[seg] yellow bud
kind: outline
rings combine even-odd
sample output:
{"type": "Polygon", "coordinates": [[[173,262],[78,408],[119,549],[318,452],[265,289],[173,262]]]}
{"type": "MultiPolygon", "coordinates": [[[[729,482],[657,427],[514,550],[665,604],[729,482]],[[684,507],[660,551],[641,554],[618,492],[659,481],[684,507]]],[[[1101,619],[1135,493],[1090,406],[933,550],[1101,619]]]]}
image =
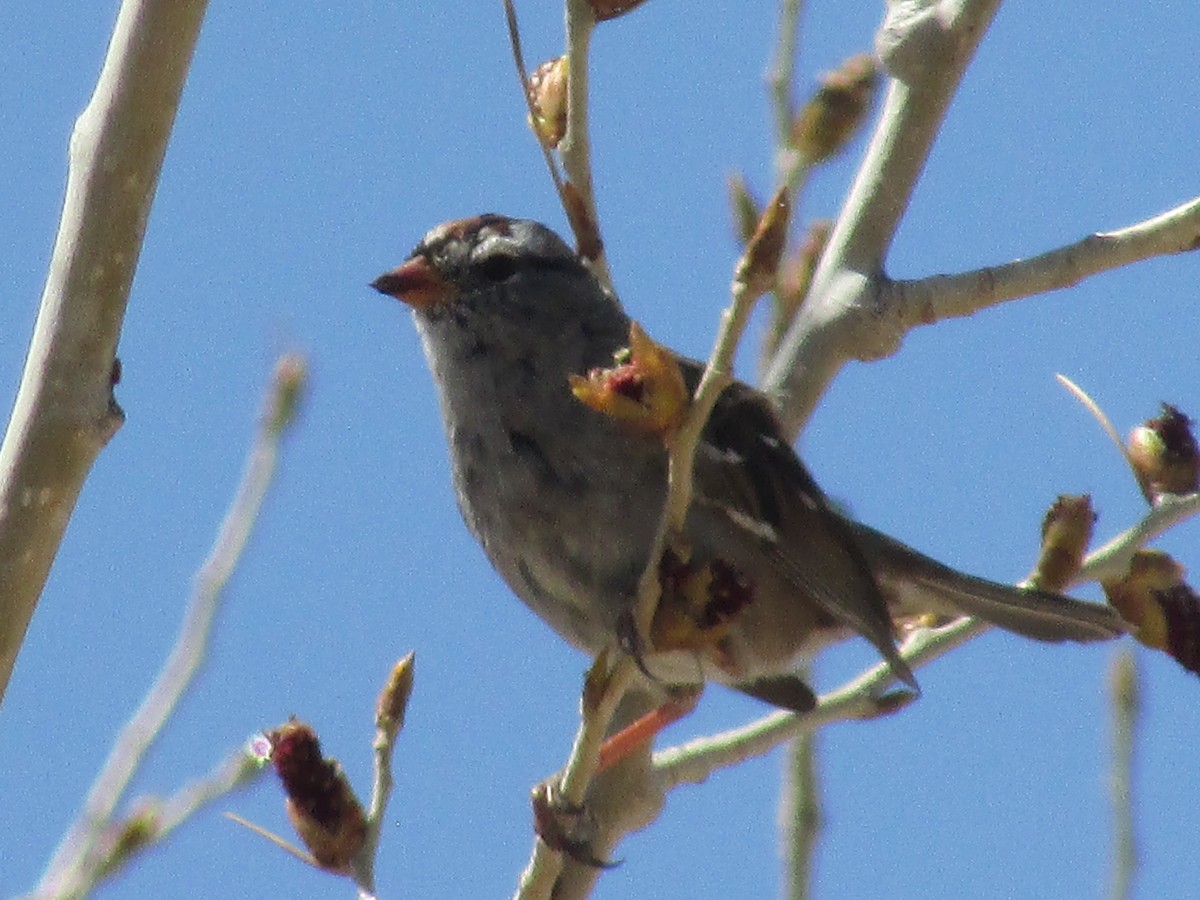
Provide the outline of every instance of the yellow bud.
{"type": "Polygon", "coordinates": [[[376,726],[386,732],[393,739],[403,726],[407,705],[412,692],[415,661],[415,653],[409,653],[393,666],[377,700],[376,713],[376,726]]]}
{"type": "Polygon", "coordinates": [[[1168,623],[1160,597],[1183,583],[1185,572],[1182,566],[1168,555],[1157,550],[1141,550],[1134,554],[1129,570],[1123,578],[1104,581],[1102,585],[1109,602],[1129,624],[1135,626],[1135,635],[1138,641],[1150,647],[1162,650],[1168,649],[1169,634],[1168,623]]]}
{"type": "Polygon", "coordinates": [[[1091,537],[1096,517],[1088,495],[1075,496],[1061,495],[1047,512],[1042,525],[1042,547],[1033,577],[1038,588],[1050,591],[1062,591],[1079,571],[1091,537]]]}
{"type": "Polygon", "coordinates": [[[529,119],[530,126],[541,143],[549,149],[555,149],[565,134],[567,124],[568,102],[568,57],[561,56],[540,64],[530,76],[527,88],[533,112],[529,119]]]}
{"type": "Polygon", "coordinates": [[[786,242],[790,208],[789,196],[786,187],[780,187],[763,212],[756,228],[735,268],[734,281],[743,284],[749,293],[757,295],[771,291],[774,286],[783,249],[786,242]]]}
{"type": "Polygon", "coordinates": [[[878,82],[877,67],[874,58],[865,53],[848,58],[838,70],[822,75],[819,88],[793,121],[790,134],[790,144],[810,165],[825,161],[843,148],[862,124],[871,105],[878,82]]]}
{"type": "Polygon", "coordinates": [[[638,432],[669,438],[682,425],[690,404],[690,397],[677,360],[671,351],[654,342],[636,323],[631,323],[629,352],[626,360],[608,369],[592,369],[586,377],[570,375],[570,386],[575,397],[591,408],[638,432]]]}

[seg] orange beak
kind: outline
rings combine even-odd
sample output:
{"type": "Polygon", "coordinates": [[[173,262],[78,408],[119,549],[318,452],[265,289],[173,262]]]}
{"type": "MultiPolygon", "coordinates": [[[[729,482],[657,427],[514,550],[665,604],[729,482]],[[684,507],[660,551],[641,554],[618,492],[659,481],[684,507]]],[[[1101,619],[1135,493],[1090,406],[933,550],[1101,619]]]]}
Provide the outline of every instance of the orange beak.
{"type": "Polygon", "coordinates": [[[384,294],[389,295],[417,309],[429,308],[448,301],[451,290],[451,286],[433,267],[428,261],[420,255],[407,261],[397,268],[380,276],[371,282],[371,287],[384,294]]]}

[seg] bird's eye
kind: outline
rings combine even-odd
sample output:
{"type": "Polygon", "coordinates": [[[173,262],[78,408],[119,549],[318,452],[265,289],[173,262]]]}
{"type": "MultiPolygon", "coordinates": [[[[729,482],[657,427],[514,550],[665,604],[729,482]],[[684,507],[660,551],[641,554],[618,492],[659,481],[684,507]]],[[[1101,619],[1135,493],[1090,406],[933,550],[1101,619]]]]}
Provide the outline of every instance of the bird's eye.
{"type": "Polygon", "coordinates": [[[499,283],[505,281],[516,273],[518,269],[518,263],[514,257],[501,254],[496,254],[487,257],[479,262],[478,270],[485,279],[494,283],[499,283]]]}

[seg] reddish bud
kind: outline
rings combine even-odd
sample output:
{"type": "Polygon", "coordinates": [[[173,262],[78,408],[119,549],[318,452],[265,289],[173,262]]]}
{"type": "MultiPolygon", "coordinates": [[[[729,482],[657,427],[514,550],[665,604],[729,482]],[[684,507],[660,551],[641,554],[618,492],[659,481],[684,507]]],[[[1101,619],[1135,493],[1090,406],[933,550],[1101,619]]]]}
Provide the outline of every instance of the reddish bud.
{"type": "Polygon", "coordinates": [[[1185,668],[1193,673],[1200,674],[1200,597],[1188,584],[1180,584],[1156,595],[1166,624],[1166,651],[1185,668]]]}
{"type": "Polygon", "coordinates": [[[1127,445],[1128,456],[1144,494],[1152,504],[1162,494],[1185,494],[1195,492],[1200,482],[1200,453],[1191,430],[1191,419],[1170,404],[1163,404],[1163,413],[1157,418],[1149,420],[1131,431],[1127,445]]]}
{"type": "Polygon", "coordinates": [[[337,760],[322,757],[317,736],[309,726],[294,720],[269,734],[272,747],[272,761],[281,779],[287,798],[287,813],[298,834],[320,867],[336,872],[344,872],[362,847],[366,836],[365,814],[337,760]]]}
{"type": "Polygon", "coordinates": [[[668,547],[662,557],[659,569],[661,595],[651,627],[650,639],[655,651],[683,650],[707,653],[716,665],[733,674],[737,674],[735,666],[722,644],[742,611],[754,601],[754,588],[740,571],[722,559],[716,558],[703,561],[687,560],[668,547]]]}

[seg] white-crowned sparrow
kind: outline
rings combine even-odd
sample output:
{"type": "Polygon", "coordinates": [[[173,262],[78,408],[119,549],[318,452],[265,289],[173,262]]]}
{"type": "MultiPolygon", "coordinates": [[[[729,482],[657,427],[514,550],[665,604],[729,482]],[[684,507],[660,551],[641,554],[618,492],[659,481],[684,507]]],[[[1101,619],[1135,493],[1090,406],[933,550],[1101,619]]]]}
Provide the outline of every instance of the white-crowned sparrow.
{"type": "MultiPolygon", "coordinates": [[[[568,384],[569,376],[612,364],[615,352],[629,344],[630,319],[562,240],[541,224],[489,214],[442,224],[428,233],[404,264],[373,281],[373,287],[410,305],[440,399],[460,510],[493,564],[520,598],[571,643],[593,653],[614,644],[629,615],[661,513],[667,478],[663,442],[639,435],[577,401],[568,384]]],[[[766,397],[738,382],[723,392],[697,451],[694,500],[685,526],[692,555],[682,578],[702,567],[708,596],[698,612],[723,625],[711,646],[662,652],[647,647],[642,666],[664,684],[695,684],[710,678],[789,709],[810,708],[813,695],[792,670],[803,655],[857,632],[878,648],[898,678],[915,687],[913,675],[895,648],[893,616],[924,613],[975,616],[1019,634],[1046,641],[1106,639],[1125,630],[1112,609],[1043,592],[1020,590],[959,573],[835,511],[780,433],[766,397]]],[[[678,588],[678,559],[660,564],[665,595],[678,588]]],[[[681,359],[687,381],[694,386],[701,366],[681,359]]]]}

